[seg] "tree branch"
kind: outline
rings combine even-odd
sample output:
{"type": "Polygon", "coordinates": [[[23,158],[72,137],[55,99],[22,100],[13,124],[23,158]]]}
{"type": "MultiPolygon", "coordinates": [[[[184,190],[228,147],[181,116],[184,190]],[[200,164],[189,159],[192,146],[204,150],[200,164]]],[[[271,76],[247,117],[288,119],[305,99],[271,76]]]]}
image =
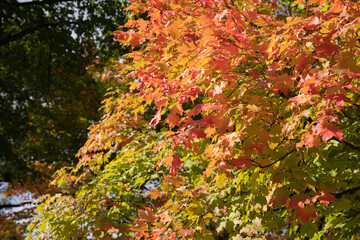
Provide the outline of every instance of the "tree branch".
{"type": "Polygon", "coordinates": [[[260,167],[261,168],[266,168],[271,166],[280,161],[284,159],[288,156],[295,151],[297,150],[295,149],[294,149],[290,151],[280,158],[273,162],[267,165],[263,166],[262,167],[259,163],[260,167]]]}
{"type": "Polygon", "coordinates": [[[24,6],[35,5],[52,4],[63,2],[68,2],[77,1],[79,0],[45,0],[41,1],[37,1],[21,2],[17,3],[17,6],[24,6]]]}
{"type": "Polygon", "coordinates": [[[41,24],[24,30],[18,33],[1,40],[0,41],[0,46],[4,45],[10,42],[14,41],[34,32],[44,27],[53,26],[57,25],[56,24],[50,23],[46,24],[41,24]]]}
{"type": "Polygon", "coordinates": [[[341,141],[338,139],[334,137],[330,140],[335,140],[341,143],[342,143],[347,146],[353,149],[354,150],[360,151],[360,147],[357,146],[349,142],[345,141],[346,140],[341,141]]]}
{"type": "Polygon", "coordinates": [[[360,186],[359,186],[345,190],[341,192],[336,193],[333,195],[337,198],[339,198],[346,194],[353,194],[357,192],[359,189],[360,191],[360,186]]]}
{"type": "Polygon", "coordinates": [[[29,204],[33,204],[33,202],[29,201],[28,202],[24,202],[19,204],[4,204],[0,205],[0,209],[9,208],[19,207],[29,204]]]}
{"type": "MultiPolygon", "coordinates": [[[[40,29],[46,27],[57,26],[60,24],[54,23],[42,23],[36,26],[32,27],[31,27],[20,32],[11,36],[7,37],[4,39],[0,40],[0,46],[4,45],[10,42],[14,41],[23,37],[29,34],[31,34],[40,29]]],[[[80,24],[77,22],[65,22],[65,24],[80,24]]]]}
{"type": "Polygon", "coordinates": [[[351,143],[344,141],[342,142],[347,146],[348,146],[353,149],[359,151],[360,151],[360,147],[357,146],[352,144],[353,143],[351,143]]]}

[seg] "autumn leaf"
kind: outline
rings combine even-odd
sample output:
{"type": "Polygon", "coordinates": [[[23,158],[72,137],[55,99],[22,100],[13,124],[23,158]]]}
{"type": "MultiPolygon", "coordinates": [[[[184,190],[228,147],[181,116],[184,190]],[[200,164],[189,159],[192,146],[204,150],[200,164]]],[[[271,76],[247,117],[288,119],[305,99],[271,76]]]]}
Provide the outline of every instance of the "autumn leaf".
{"type": "Polygon", "coordinates": [[[237,168],[237,169],[241,169],[245,167],[249,168],[250,167],[252,162],[250,157],[246,156],[242,156],[232,160],[231,165],[237,168]]]}
{"type": "Polygon", "coordinates": [[[326,142],[332,138],[334,137],[341,141],[343,140],[343,134],[339,128],[333,125],[327,124],[319,124],[314,127],[314,129],[315,133],[322,137],[323,141],[326,142]]]}
{"type": "Polygon", "coordinates": [[[175,157],[172,161],[172,165],[170,171],[170,175],[175,176],[177,175],[178,171],[178,167],[182,167],[183,164],[182,163],[181,159],[179,157],[175,157]]]}
{"type": "Polygon", "coordinates": [[[319,194],[314,196],[312,200],[312,203],[315,203],[316,201],[320,201],[319,202],[327,207],[330,203],[331,202],[335,202],[337,201],[334,195],[328,192],[320,192],[319,194]]]}
{"type": "Polygon", "coordinates": [[[173,221],[174,217],[173,216],[169,214],[168,210],[164,211],[163,213],[159,214],[160,219],[161,219],[160,221],[165,224],[165,223],[173,221]]]}
{"type": "Polygon", "coordinates": [[[136,225],[130,228],[131,231],[135,231],[141,234],[145,233],[148,229],[148,225],[143,222],[143,221],[135,219],[136,225]]]}
{"type": "Polygon", "coordinates": [[[156,199],[162,196],[162,193],[157,189],[153,189],[149,192],[148,193],[151,197],[152,200],[156,199]]]}
{"type": "Polygon", "coordinates": [[[303,223],[307,223],[312,218],[316,219],[318,217],[318,213],[315,207],[309,205],[302,208],[297,208],[295,212],[295,216],[298,218],[300,218],[303,223]]]}
{"type": "Polygon", "coordinates": [[[146,208],[145,212],[144,210],[138,210],[138,213],[141,218],[142,221],[149,222],[155,222],[157,219],[153,213],[152,209],[150,208],[146,208]]]}

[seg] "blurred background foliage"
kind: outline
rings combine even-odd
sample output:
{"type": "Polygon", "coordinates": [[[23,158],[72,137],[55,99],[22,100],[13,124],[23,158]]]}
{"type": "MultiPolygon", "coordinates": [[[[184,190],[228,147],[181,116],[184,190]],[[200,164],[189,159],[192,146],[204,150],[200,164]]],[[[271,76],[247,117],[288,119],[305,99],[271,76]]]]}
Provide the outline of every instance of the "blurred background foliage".
{"type": "MultiPolygon", "coordinates": [[[[57,0],[29,1],[1,0],[0,5],[0,147],[0,182],[5,196],[0,201],[0,239],[18,239],[24,232],[25,227],[17,227],[18,220],[24,218],[23,214],[14,214],[11,207],[25,204],[26,199],[11,200],[11,196],[31,191],[33,199],[52,190],[47,187],[53,172],[63,166],[77,164],[75,154],[88,138],[88,127],[99,120],[102,114],[98,111],[106,89],[116,82],[110,80],[115,74],[109,66],[117,62],[128,49],[119,47],[111,33],[126,21],[127,16],[123,9],[127,6],[127,2],[115,0],[57,0]]],[[[28,211],[25,215],[29,217],[28,209],[22,209],[28,211]]]]}

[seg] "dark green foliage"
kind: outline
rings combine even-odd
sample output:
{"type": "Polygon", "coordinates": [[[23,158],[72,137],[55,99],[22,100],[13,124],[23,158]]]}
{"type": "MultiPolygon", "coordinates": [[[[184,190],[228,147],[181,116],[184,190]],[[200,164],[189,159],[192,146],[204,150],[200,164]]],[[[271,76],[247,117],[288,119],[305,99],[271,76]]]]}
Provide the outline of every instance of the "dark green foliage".
{"type": "Polygon", "coordinates": [[[0,181],[14,182],[19,179],[36,178],[40,175],[46,176],[45,172],[40,173],[33,168],[33,163],[37,161],[50,163],[55,165],[60,162],[73,164],[77,161],[74,156],[79,148],[83,145],[87,137],[87,128],[90,124],[99,119],[98,109],[106,86],[102,82],[95,80],[100,76],[93,74],[111,60],[119,57],[126,50],[118,48],[111,33],[125,21],[126,16],[123,10],[126,3],[114,0],[100,1],[61,1],[55,0],[26,2],[20,3],[14,0],[5,0],[0,3],[0,111],[0,181]],[[90,65],[96,65],[95,70],[90,71],[90,65]]]}

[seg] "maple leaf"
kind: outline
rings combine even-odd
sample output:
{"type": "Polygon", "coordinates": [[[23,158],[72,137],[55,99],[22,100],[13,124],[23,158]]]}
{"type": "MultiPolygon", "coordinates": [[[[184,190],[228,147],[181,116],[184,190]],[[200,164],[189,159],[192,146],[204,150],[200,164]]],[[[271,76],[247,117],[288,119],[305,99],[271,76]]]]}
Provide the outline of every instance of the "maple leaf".
{"type": "Polygon", "coordinates": [[[108,223],[104,224],[103,228],[104,226],[105,231],[107,231],[111,228],[114,227],[113,224],[109,223],[108,223]]]}
{"type": "Polygon", "coordinates": [[[285,205],[287,202],[289,198],[288,193],[289,195],[288,191],[287,191],[283,189],[277,189],[274,193],[272,198],[272,202],[274,206],[276,206],[280,204],[285,205]]]}
{"type": "Polygon", "coordinates": [[[318,213],[315,207],[313,206],[309,206],[309,205],[302,208],[297,208],[295,212],[295,216],[298,218],[300,218],[303,223],[305,223],[309,222],[310,218],[312,218],[316,219],[318,217],[318,213]]]}
{"type": "Polygon", "coordinates": [[[199,129],[193,129],[192,128],[191,133],[195,138],[206,138],[207,136],[204,131],[205,130],[199,129]]]}
{"type": "Polygon", "coordinates": [[[321,203],[327,207],[330,203],[331,202],[335,202],[337,201],[335,196],[332,194],[328,192],[323,192],[323,191],[313,197],[312,202],[313,203],[314,203],[318,200],[321,203]]]}
{"type": "Polygon", "coordinates": [[[308,28],[315,27],[320,24],[320,19],[316,16],[311,17],[307,22],[306,25],[308,28]]]}
{"type": "Polygon", "coordinates": [[[231,161],[231,165],[237,168],[237,169],[241,169],[245,167],[249,168],[250,167],[252,162],[250,157],[248,156],[242,156],[240,157],[239,157],[235,159],[233,159],[232,163],[231,161]]]}
{"type": "Polygon", "coordinates": [[[152,200],[156,199],[162,196],[162,193],[157,189],[153,189],[149,192],[148,193],[151,197],[152,200]]]}
{"type": "Polygon", "coordinates": [[[142,221],[140,220],[135,219],[136,225],[130,228],[131,231],[133,231],[137,232],[141,234],[144,234],[148,229],[148,225],[142,221]]]}
{"type": "Polygon", "coordinates": [[[333,53],[338,51],[338,47],[337,46],[330,43],[324,43],[320,44],[316,49],[316,52],[318,53],[325,52],[323,53],[329,57],[331,57],[333,53]]]}
{"type": "Polygon", "coordinates": [[[175,176],[164,176],[165,180],[168,181],[176,187],[179,187],[184,185],[185,183],[185,178],[181,176],[177,175],[175,176]]]}
{"type": "Polygon", "coordinates": [[[295,69],[297,73],[300,73],[307,65],[308,58],[307,54],[303,53],[301,54],[296,58],[296,62],[295,69]]]}
{"type": "Polygon", "coordinates": [[[180,229],[179,231],[181,235],[184,239],[188,236],[193,236],[195,232],[191,230],[185,229],[180,229]]]}
{"type": "Polygon", "coordinates": [[[352,100],[347,97],[343,94],[337,94],[339,95],[332,94],[328,96],[329,101],[335,102],[334,103],[335,105],[342,108],[343,106],[344,108],[345,102],[347,102],[353,104],[352,100]]]}
{"type": "Polygon", "coordinates": [[[317,124],[314,128],[315,133],[320,136],[321,136],[324,142],[326,142],[332,138],[334,137],[341,141],[343,140],[343,134],[339,128],[333,125],[322,123],[324,124],[317,124]]]}
{"type": "Polygon", "coordinates": [[[182,167],[182,162],[180,158],[179,157],[175,157],[172,161],[172,165],[170,171],[170,175],[174,176],[177,175],[178,169],[178,167],[182,167]]]}
{"type": "Polygon", "coordinates": [[[309,204],[310,202],[309,197],[305,195],[294,195],[291,199],[288,205],[288,209],[297,208],[304,208],[305,204],[309,204]]]}
{"type": "Polygon", "coordinates": [[[147,207],[145,211],[143,210],[138,210],[138,213],[141,218],[142,221],[149,222],[154,222],[158,219],[157,218],[153,213],[152,209],[147,207]]]}
{"type": "Polygon", "coordinates": [[[179,124],[181,118],[176,114],[178,113],[173,112],[166,118],[165,122],[168,123],[170,128],[173,128],[179,124]]]}
{"type": "Polygon", "coordinates": [[[165,223],[173,221],[174,217],[175,216],[170,215],[167,209],[166,211],[165,211],[159,215],[160,219],[161,219],[160,221],[165,224],[165,223]]]}
{"type": "Polygon", "coordinates": [[[158,161],[157,165],[157,169],[161,167],[160,166],[163,164],[161,163],[165,163],[166,166],[169,167],[172,165],[172,162],[174,158],[173,159],[173,154],[171,153],[172,154],[168,154],[165,158],[158,161]]]}
{"type": "Polygon", "coordinates": [[[209,127],[205,129],[206,137],[207,138],[215,134],[216,132],[216,128],[209,127]]]}

